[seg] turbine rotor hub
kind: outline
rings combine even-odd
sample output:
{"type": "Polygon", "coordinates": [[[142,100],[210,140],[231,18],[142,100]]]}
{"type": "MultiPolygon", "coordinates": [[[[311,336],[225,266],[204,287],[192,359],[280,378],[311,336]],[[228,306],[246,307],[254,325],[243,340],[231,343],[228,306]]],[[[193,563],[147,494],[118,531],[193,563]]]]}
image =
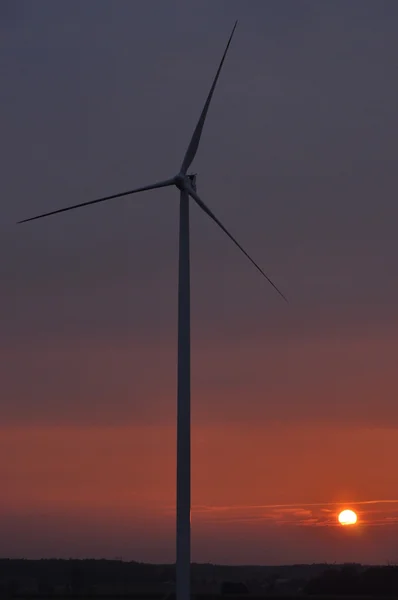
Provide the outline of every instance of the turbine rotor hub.
{"type": "Polygon", "coordinates": [[[186,190],[189,188],[193,188],[196,192],[196,174],[188,174],[190,175],[179,173],[175,178],[174,180],[176,187],[182,191],[186,190]]]}

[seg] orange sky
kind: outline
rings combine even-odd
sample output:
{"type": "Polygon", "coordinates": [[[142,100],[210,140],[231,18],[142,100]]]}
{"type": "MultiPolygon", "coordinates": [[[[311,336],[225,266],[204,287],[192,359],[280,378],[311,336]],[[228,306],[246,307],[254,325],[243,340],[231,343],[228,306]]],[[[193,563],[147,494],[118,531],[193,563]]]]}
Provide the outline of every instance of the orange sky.
{"type": "MultiPolygon", "coordinates": [[[[398,441],[394,430],[316,425],[275,425],[269,426],[195,426],[193,434],[193,560],[227,562],[280,562],[287,561],[360,559],[370,561],[394,559],[394,548],[390,546],[389,537],[398,522],[398,485],[391,476],[391,458],[398,453],[398,441]],[[334,524],[340,502],[357,510],[360,522],[354,533],[334,524]],[[230,541],[240,542],[231,549],[230,541]]],[[[0,519],[6,531],[15,522],[23,523],[28,529],[15,528],[11,543],[12,554],[34,556],[54,552],[57,545],[62,556],[74,550],[74,554],[119,555],[132,559],[174,560],[175,449],[174,429],[168,426],[110,427],[70,427],[18,427],[2,429],[0,439],[0,480],[4,483],[0,503],[0,519]],[[29,539],[29,532],[40,531],[39,539],[29,539]]],[[[7,547],[3,540],[1,550],[4,555],[7,547]]]]}
{"type": "MultiPolygon", "coordinates": [[[[193,560],[236,563],[272,563],[330,561],[386,562],[397,559],[395,536],[398,523],[398,484],[392,470],[398,449],[395,421],[398,415],[395,403],[395,330],[373,329],[358,332],[338,331],[279,339],[261,333],[209,343],[204,335],[194,335],[192,390],[192,532],[193,560]],[[349,529],[335,525],[338,510],[349,506],[359,514],[359,526],[349,529]]],[[[124,337],[81,337],[77,339],[38,338],[35,344],[9,343],[4,365],[24,364],[24,377],[17,377],[12,369],[3,369],[2,378],[6,401],[3,410],[5,423],[0,430],[0,524],[4,533],[0,546],[0,554],[18,556],[122,556],[127,559],[173,562],[175,553],[175,345],[151,340],[138,346],[124,337]]]]}

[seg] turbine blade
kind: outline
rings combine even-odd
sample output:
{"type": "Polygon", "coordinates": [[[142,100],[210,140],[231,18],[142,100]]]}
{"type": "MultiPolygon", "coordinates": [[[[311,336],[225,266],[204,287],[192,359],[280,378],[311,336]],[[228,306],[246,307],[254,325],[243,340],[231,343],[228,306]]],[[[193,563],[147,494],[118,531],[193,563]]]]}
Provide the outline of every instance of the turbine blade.
{"type": "Polygon", "coordinates": [[[19,224],[46,217],[52,215],[76,209],[82,207],[129,195],[145,191],[168,186],[174,185],[175,181],[174,179],[171,179],[163,181],[143,187],[119,193],[112,195],[89,201],[66,207],[45,213],[29,218],[16,222],[19,224]]]}
{"type": "Polygon", "coordinates": [[[198,149],[202,132],[212,97],[220,74],[237,25],[237,21],[236,21],[226,47],[215,77],[201,114],[186,152],[180,171],[184,174],[186,174],[195,156],[198,149]]]}
{"type": "Polygon", "coordinates": [[[220,221],[192,188],[188,188],[188,193],[195,201],[202,210],[216,223],[233,242],[249,260],[256,268],[266,279],[287,303],[287,299],[284,295],[273,282],[259,266],[250,256],[238,242],[229,232],[220,221]]]}

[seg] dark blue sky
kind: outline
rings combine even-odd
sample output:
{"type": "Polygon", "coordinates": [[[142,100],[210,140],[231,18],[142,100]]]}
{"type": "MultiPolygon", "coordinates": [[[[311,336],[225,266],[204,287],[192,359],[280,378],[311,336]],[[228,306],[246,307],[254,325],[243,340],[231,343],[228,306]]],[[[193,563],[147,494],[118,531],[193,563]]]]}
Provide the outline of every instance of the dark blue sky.
{"type": "MultiPolygon", "coordinates": [[[[97,1],[82,3],[22,2],[2,3],[2,74],[6,83],[1,92],[2,168],[1,305],[4,343],[28,348],[33,340],[51,344],[74,336],[121,337],[164,345],[174,344],[176,318],[177,198],[173,190],[160,191],[18,227],[14,221],[34,213],[140,185],[172,174],[180,163],[234,18],[241,20],[209,116],[196,162],[200,193],[292,300],[288,310],[209,220],[192,207],[193,336],[204,344],[210,339],[235,343],[244,336],[266,344],[268,338],[300,338],[395,327],[397,294],[396,185],[397,91],[396,69],[398,8],[395,2],[241,2],[172,2],[157,4],[97,1]]],[[[17,348],[6,369],[5,380],[20,367],[17,348]]],[[[4,409],[3,420],[14,411],[15,404],[4,409]]]]}

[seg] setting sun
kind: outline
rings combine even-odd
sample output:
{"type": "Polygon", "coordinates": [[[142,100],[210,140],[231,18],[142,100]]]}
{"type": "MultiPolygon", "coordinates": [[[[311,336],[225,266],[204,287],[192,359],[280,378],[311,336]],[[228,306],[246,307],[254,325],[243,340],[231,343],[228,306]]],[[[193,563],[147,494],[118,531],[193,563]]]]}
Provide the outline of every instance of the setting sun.
{"type": "Polygon", "coordinates": [[[354,511],[347,509],[348,510],[344,510],[338,515],[338,519],[341,525],[353,525],[357,523],[357,515],[354,511]]]}

